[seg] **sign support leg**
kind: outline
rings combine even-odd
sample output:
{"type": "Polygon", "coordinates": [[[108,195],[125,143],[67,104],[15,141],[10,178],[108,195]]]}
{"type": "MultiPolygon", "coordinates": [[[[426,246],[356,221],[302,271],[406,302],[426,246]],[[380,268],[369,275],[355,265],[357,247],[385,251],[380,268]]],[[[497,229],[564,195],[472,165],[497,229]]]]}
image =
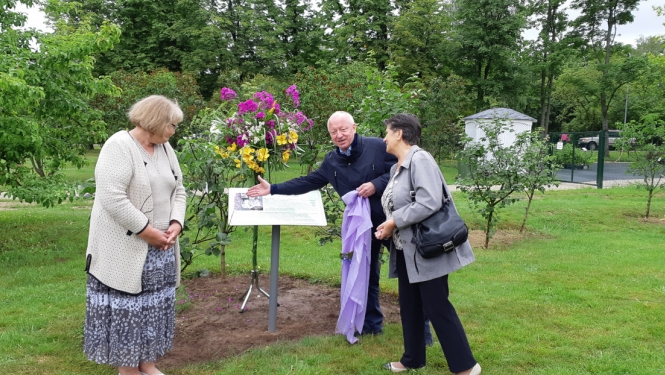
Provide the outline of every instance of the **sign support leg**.
{"type": "Polygon", "coordinates": [[[271,260],[270,283],[269,312],[269,317],[268,328],[269,332],[276,332],[276,326],[277,306],[280,306],[277,302],[278,292],[278,279],[279,257],[280,233],[280,225],[272,225],[272,239],[271,260]]]}

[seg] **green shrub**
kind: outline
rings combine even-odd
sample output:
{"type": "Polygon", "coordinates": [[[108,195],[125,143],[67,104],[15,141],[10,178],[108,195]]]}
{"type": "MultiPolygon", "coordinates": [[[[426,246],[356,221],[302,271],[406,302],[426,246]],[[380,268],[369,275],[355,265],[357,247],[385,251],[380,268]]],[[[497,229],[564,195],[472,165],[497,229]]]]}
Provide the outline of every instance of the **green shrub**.
{"type": "Polygon", "coordinates": [[[556,162],[557,163],[564,166],[564,168],[572,166],[588,166],[597,161],[597,152],[588,151],[584,151],[580,149],[574,149],[573,145],[569,143],[564,146],[562,150],[555,150],[554,154],[556,162]]]}

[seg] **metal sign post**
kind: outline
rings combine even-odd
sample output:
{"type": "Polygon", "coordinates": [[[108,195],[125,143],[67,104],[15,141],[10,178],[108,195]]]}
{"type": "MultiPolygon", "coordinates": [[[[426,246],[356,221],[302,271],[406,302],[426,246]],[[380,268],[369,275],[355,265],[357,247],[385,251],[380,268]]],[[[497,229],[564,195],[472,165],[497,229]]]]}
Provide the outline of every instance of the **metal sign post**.
{"type": "Polygon", "coordinates": [[[278,280],[279,258],[280,232],[281,225],[309,226],[323,226],[327,225],[325,214],[320,192],[316,190],[302,195],[272,195],[261,197],[246,197],[247,188],[230,188],[229,193],[229,225],[237,226],[272,225],[272,240],[270,274],[270,293],[266,293],[263,289],[259,287],[257,270],[252,271],[251,282],[249,288],[243,297],[245,298],[240,312],[242,313],[254,287],[261,293],[269,298],[269,307],[268,328],[269,332],[276,332],[276,327],[278,300],[278,280]]]}

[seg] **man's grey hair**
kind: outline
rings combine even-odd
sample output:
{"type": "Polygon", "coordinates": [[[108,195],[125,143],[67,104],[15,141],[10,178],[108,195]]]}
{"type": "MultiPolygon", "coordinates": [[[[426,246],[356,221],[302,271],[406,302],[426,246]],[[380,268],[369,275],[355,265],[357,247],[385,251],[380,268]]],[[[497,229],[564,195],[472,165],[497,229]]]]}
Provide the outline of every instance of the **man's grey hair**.
{"type": "Polygon", "coordinates": [[[327,122],[327,128],[329,129],[330,120],[334,117],[343,117],[348,121],[349,125],[351,125],[355,124],[354,118],[353,117],[350,113],[343,111],[335,111],[329,118],[327,122]]]}

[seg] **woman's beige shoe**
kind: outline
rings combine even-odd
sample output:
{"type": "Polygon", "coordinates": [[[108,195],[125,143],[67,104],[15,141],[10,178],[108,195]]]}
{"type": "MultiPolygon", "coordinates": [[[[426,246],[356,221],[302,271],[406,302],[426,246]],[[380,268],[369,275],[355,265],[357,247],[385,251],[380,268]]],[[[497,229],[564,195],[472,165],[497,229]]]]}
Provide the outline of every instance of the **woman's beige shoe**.
{"type": "Polygon", "coordinates": [[[391,362],[384,364],[384,368],[394,373],[403,372],[408,370],[408,368],[404,367],[397,367],[393,364],[397,362],[391,362]]]}
{"type": "Polygon", "coordinates": [[[481,373],[481,367],[478,362],[472,369],[469,375],[480,375],[481,373]]]}

